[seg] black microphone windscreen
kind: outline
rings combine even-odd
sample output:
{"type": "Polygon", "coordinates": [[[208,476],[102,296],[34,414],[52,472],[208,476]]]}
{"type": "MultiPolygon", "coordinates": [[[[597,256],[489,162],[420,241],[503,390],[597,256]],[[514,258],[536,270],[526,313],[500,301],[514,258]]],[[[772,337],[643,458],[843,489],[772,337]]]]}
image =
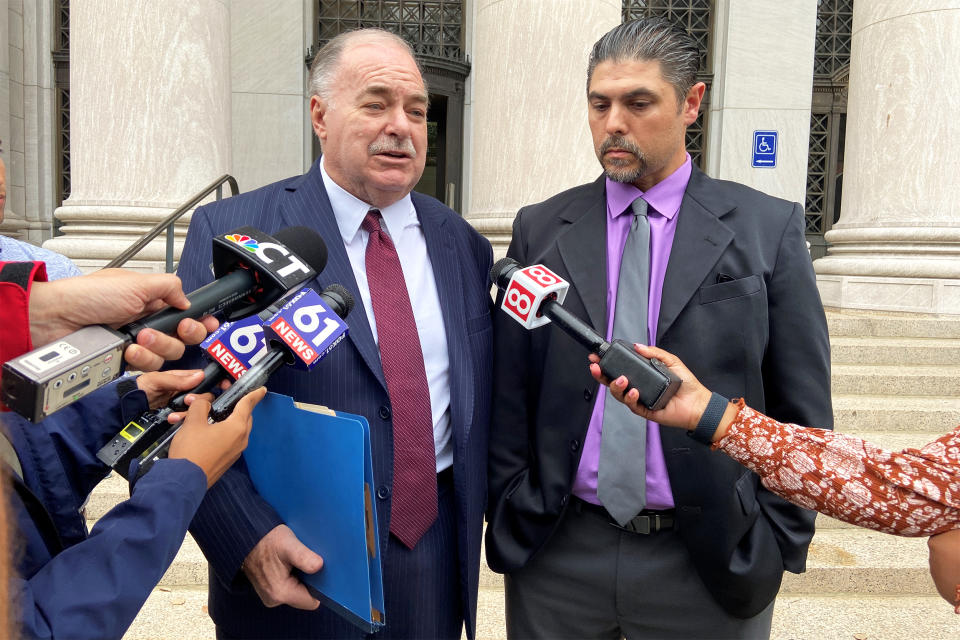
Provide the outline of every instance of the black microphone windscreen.
{"type": "Polygon", "coordinates": [[[490,274],[490,278],[494,284],[501,288],[506,288],[514,271],[521,265],[515,260],[508,257],[504,257],[496,262],[491,269],[490,274]]]}
{"type": "Polygon", "coordinates": [[[272,236],[302,259],[318,274],[322,272],[327,262],[327,248],[321,236],[313,229],[303,226],[283,228],[272,236]]]}
{"type": "Polygon", "coordinates": [[[343,285],[334,283],[328,286],[323,290],[323,294],[334,295],[340,298],[340,302],[343,308],[343,313],[337,313],[342,318],[346,318],[353,308],[355,304],[355,300],[352,294],[343,285]]]}

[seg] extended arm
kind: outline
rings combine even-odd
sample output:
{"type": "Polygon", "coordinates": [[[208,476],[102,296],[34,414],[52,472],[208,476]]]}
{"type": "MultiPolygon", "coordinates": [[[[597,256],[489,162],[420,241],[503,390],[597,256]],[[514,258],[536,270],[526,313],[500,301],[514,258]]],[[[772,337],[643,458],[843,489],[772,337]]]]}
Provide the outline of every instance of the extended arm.
{"type": "MultiPolygon", "coordinates": [[[[713,437],[713,448],[722,451],[759,475],[764,486],[790,502],[856,525],[902,536],[930,536],[960,527],[960,427],[919,449],[891,452],[851,435],[779,422],[746,406],[741,402],[728,405],[713,437]]],[[[684,381],[679,391],[663,410],[651,412],[638,403],[636,391],[624,394],[625,382],[622,378],[610,382],[611,395],[626,403],[636,414],[665,425],[694,430],[712,395],[675,356],[660,349],[637,345],[637,352],[646,357],[657,357],[684,381]]],[[[598,381],[604,382],[597,365],[592,363],[591,371],[598,381]]]]}

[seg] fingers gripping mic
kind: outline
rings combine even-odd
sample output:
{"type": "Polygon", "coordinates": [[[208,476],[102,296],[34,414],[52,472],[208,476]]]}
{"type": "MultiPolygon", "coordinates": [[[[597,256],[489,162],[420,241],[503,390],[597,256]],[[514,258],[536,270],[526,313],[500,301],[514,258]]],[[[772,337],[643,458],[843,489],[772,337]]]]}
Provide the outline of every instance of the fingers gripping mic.
{"type": "Polygon", "coordinates": [[[123,371],[123,352],[145,327],[172,334],[181,320],[222,312],[228,320],[242,317],[260,310],[314,277],[326,264],[326,247],[318,234],[305,226],[280,230],[275,238],[249,227],[243,227],[231,233],[215,237],[213,241],[214,270],[217,280],[189,294],[190,306],[187,310],[168,308],[116,330],[103,326],[85,327],[57,341],[4,363],[2,397],[8,406],[30,420],[35,422],[117,378],[123,371]]]}
{"type": "MultiPolygon", "coordinates": [[[[347,335],[348,327],[343,320],[354,307],[354,299],[347,289],[338,284],[332,284],[319,295],[307,287],[294,296],[278,311],[264,323],[265,335],[270,345],[264,356],[211,404],[210,419],[213,423],[227,418],[243,396],[265,384],[268,378],[284,364],[307,370],[311,369],[347,335]]],[[[148,455],[137,471],[138,478],[147,472],[156,461],[167,456],[170,444],[179,426],[166,435],[148,455]]]]}
{"type": "Polygon", "coordinates": [[[621,340],[607,341],[591,327],[561,306],[570,285],[542,264],[523,268],[512,258],[503,258],[494,265],[490,273],[491,279],[503,292],[501,307],[505,313],[516,320],[527,329],[535,328],[552,321],[563,331],[600,358],[600,368],[604,375],[612,380],[622,375],[627,376],[628,389],[636,388],[640,395],[640,402],[650,410],[662,409],[679,387],[681,380],[657,359],[646,359],[636,353],[631,344],[621,340]]]}
{"type": "Polygon", "coordinates": [[[251,227],[242,227],[228,234],[215,236],[213,240],[213,266],[216,280],[190,293],[187,297],[191,304],[187,310],[168,308],[120,329],[134,337],[144,328],[152,328],[165,333],[172,333],[182,319],[223,312],[226,320],[233,320],[256,313],[316,276],[326,266],[327,250],[322,238],[312,229],[300,226],[279,230],[273,238],[251,227]]]}

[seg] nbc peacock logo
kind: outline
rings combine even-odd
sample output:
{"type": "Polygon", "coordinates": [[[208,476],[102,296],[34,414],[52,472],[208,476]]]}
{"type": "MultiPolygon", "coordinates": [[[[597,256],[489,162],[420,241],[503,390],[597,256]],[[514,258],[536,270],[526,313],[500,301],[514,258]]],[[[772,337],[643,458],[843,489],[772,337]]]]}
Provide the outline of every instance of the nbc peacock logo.
{"type": "Polygon", "coordinates": [[[251,253],[256,253],[259,248],[258,242],[249,236],[244,234],[230,234],[225,236],[225,239],[237,244],[251,253]]]}

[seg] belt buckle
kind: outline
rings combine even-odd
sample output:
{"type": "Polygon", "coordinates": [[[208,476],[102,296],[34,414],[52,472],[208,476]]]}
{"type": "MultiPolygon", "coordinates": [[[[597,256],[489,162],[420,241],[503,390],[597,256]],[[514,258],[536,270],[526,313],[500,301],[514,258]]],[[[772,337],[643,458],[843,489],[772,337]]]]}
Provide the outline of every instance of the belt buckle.
{"type": "Polygon", "coordinates": [[[630,532],[645,535],[649,535],[653,531],[659,531],[660,528],[659,515],[652,516],[637,515],[622,527],[618,527],[630,532]],[[653,525],[651,528],[651,521],[653,521],[653,525]]]}

